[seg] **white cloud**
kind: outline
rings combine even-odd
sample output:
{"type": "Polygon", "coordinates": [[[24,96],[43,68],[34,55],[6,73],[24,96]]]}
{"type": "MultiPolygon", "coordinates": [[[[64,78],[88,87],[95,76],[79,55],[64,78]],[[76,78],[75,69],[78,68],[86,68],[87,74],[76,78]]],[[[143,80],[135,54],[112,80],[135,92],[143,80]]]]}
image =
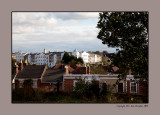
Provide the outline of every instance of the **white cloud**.
{"type": "Polygon", "coordinates": [[[92,19],[90,18],[94,19],[97,19],[99,15],[99,13],[97,12],[66,12],[68,13],[64,12],[57,12],[59,13],[54,13],[54,15],[58,18],[62,19],[63,20],[77,20],[88,19],[92,19]]]}
{"type": "Polygon", "coordinates": [[[105,49],[106,46],[102,45],[101,41],[96,38],[98,34],[98,30],[96,27],[97,22],[98,18],[98,12],[94,13],[94,12],[63,12],[54,13],[48,12],[13,12],[12,19],[12,33],[13,49],[15,50],[22,49],[26,51],[27,48],[29,52],[30,51],[38,51],[44,48],[52,49],[57,50],[72,50],[76,48],[80,50],[90,50],[105,49]]]}
{"type": "Polygon", "coordinates": [[[55,19],[51,18],[50,17],[47,13],[36,13],[28,12],[30,13],[26,12],[13,12],[12,19],[13,29],[12,29],[14,34],[19,34],[32,33],[37,31],[38,29],[49,28],[53,26],[56,26],[57,25],[57,21],[55,19]]]}

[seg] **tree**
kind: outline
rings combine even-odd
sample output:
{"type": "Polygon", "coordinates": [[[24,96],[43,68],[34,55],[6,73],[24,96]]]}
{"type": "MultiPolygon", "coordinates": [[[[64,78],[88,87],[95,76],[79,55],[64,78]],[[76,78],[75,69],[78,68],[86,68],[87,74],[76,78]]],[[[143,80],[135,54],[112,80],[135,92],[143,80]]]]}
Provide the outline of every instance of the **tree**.
{"type": "Polygon", "coordinates": [[[109,64],[109,63],[103,56],[102,59],[103,65],[104,65],[108,66],[109,64]]]}
{"type": "Polygon", "coordinates": [[[84,62],[82,58],[80,57],[77,59],[78,63],[79,64],[83,64],[84,62]]]}
{"type": "Polygon", "coordinates": [[[80,57],[78,58],[73,55],[70,56],[67,52],[65,52],[63,58],[62,57],[62,62],[66,64],[83,64],[84,63],[82,58],[80,57]]]}
{"type": "Polygon", "coordinates": [[[101,42],[111,47],[117,48],[117,52],[113,58],[113,64],[125,70],[122,74],[126,74],[126,71],[130,69],[132,70],[132,74],[139,76],[140,78],[148,80],[148,12],[104,12],[99,14],[99,20],[97,26],[100,30],[98,35],[97,38],[103,41],[101,42]]]}
{"type": "Polygon", "coordinates": [[[96,64],[92,66],[91,65],[91,69],[90,73],[93,74],[107,74],[109,72],[107,70],[103,69],[103,67],[97,64],[96,64]]]}
{"type": "Polygon", "coordinates": [[[12,69],[15,65],[16,59],[12,58],[12,69]]]}
{"type": "Polygon", "coordinates": [[[107,55],[108,53],[109,52],[105,50],[101,53],[103,53],[103,56],[107,55]]]}
{"type": "Polygon", "coordinates": [[[63,57],[62,60],[63,63],[68,64],[71,60],[70,56],[69,56],[68,52],[65,52],[63,57]]]}

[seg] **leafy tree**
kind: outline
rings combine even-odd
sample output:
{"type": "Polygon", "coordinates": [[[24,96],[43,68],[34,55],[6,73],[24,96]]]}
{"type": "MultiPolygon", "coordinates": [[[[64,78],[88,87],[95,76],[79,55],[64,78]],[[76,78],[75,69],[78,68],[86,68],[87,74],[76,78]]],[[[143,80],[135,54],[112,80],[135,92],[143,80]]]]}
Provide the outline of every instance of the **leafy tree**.
{"type": "Polygon", "coordinates": [[[77,79],[76,86],[74,88],[75,92],[77,97],[80,98],[84,97],[86,93],[88,90],[87,91],[88,87],[88,83],[85,83],[85,79],[77,79]]]}
{"type": "Polygon", "coordinates": [[[90,71],[91,69],[90,73],[93,74],[107,74],[108,72],[108,71],[103,69],[102,66],[98,65],[93,65],[92,67],[91,65],[90,71]]]}
{"type": "Polygon", "coordinates": [[[61,63],[61,59],[57,59],[57,60],[56,64],[60,64],[61,63]]]}
{"type": "Polygon", "coordinates": [[[109,51],[104,50],[102,53],[103,53],[103,57],[104,56],[109,53],[107,52],[109,51]]]}
{"type": "Polygon", "coordinates": [[[77,59],[78,63],[79,64],[83,64],[84,62],[82,58],[80,57],[77,59]]]}
{"type": "Polygon", "coordinates": [[[63,63],[68,64],[71,60],[70,56],[69,56],[68,52],[65,52],[63,57],[62,60],[63,63]]]}
{"type": "Polygon", "coordinates": [[[102,83],[101,96],[102,94],[102,96],[107,94],[108,90],[107,92],[107,84],[106,83],[102,83]]]}
{"type": "Polygon", "coordinates": [[[84,63],[82,58],[80,57],[78,58],[72,55],[71,56],[66,52],[65,51],[63,58],[62,57],[62,62],[66,64],[83,64],[84,63]]]}
{"type": "Polygon", "coordinates": [[[12,69],[15,65],[16,59],[12,58],[12,69]]]}
{"type": "Polygon", "coordinates": [[[107,60],[103,57],[102,58],[103,65],[104,65],[108,66],[109,64],[107,60]]]}
{"type": "Polygon", "coordinates": [[[132,74],[139,76],[140,78],[148,80],[148,12],[104,12],[99,14],[99,20],[97,26],[100,30],[97,38],[103,41],[101,42],[111,47],[117,48],[117,52],[113,58],[113,64],[125,70],[120,74],[128,74],[125,72],[131,69],[132,70],[132,74]]]}

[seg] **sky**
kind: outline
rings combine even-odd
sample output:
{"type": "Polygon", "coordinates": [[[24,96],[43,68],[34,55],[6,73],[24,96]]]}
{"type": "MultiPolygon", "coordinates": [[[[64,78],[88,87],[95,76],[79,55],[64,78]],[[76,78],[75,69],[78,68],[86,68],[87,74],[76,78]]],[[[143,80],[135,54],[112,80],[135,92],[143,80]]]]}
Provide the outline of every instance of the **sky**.
{"type": "Polygon", "coordinates": [[[79,51],[101,51],[106,50],[110,53],[116,52],[116,48],[110,48],[109,49],[107,45],[102,44],[102,41],[97,38],[97,37],[99,30],[100,29],[96,28],[98,22],[99,12],[12,12],[12,51],[15,52],[19,51],[22,52],[43,52],[43,49],[46,49],[48,51],[67,51],[72,52],[75,48],[79,51]]]}

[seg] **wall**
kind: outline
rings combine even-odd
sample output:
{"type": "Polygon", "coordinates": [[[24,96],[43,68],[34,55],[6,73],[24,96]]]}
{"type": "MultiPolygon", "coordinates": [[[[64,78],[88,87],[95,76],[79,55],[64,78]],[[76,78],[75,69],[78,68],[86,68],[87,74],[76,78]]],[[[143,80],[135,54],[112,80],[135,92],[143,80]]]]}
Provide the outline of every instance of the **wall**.
{"type": "Polygon", "coordinates": [[[113,87],[114,83],[115,85],[117,81],[117,79],[100,79],[100,83],[106,82],[107,84],[108,86],[109,84],[110,90],[114,93],[118,92],[117,91],[117,87],[113,87]],[[112,88],[113,88],[113,89],[112,90],[112,88]]]}
{"type": "Polygon", "coordinates": [[[64,86],[64,91],[70,92],[73,91],[73,80],[75,79],[64,79],[64,84],[63,88],[64,86]]]}

